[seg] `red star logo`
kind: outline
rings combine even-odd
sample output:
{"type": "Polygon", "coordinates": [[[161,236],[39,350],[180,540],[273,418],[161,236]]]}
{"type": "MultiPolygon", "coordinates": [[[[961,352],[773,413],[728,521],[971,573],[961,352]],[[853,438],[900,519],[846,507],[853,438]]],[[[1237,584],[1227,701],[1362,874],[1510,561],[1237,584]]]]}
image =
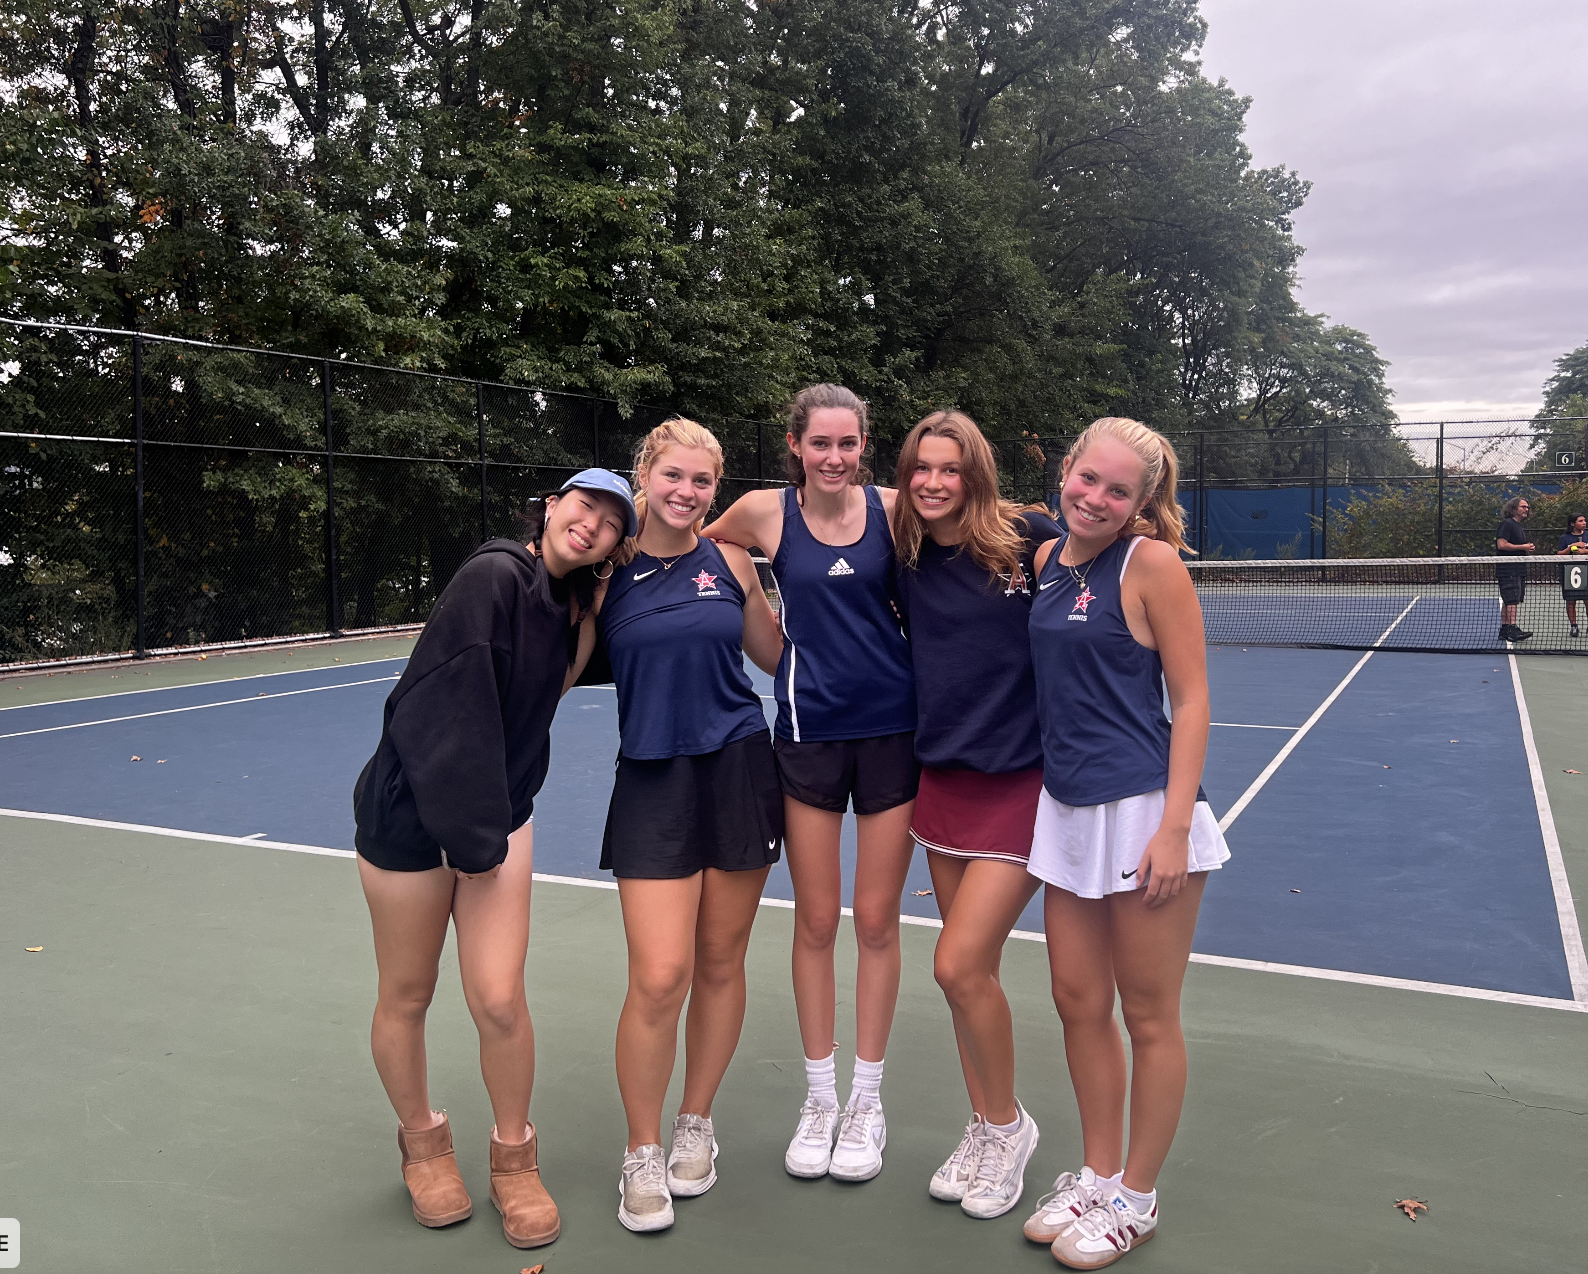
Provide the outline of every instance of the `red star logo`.
{"type": "Polygon", "coordinates": [[[1083,588],[1083,591],[1076,597],[1072,612],[1086,613],[1091,600],[1096,600],[1095,595],[1091,594],[1089,588],[1083,588]]]}
{"type": "Polygon", "coordinates": [[[693,578],[692,582],[696,583],[698,591],[703,592],[712,587],[717,577],[702,570],[700,574],[693,578]]]}

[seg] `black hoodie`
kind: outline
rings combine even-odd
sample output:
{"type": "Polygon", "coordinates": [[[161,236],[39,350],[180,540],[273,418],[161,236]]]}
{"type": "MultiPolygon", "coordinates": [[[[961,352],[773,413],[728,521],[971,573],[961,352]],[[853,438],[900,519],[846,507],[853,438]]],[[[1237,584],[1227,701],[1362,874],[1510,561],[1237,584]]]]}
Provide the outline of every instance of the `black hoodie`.
{"type": "Polygon", "coordinates": [[[495,539],[481,546],[460,568],[439,597],[399,681],[385,704],[382,739],[355,786],[356,847],[373,855],[449,865],[471,874],[487,871],[505,861],[508,834],[528,820],[549,765],[550,728],[568,670],[571,631],[567,584],[548,576],[543,561],[514,540],[495,539]]]}

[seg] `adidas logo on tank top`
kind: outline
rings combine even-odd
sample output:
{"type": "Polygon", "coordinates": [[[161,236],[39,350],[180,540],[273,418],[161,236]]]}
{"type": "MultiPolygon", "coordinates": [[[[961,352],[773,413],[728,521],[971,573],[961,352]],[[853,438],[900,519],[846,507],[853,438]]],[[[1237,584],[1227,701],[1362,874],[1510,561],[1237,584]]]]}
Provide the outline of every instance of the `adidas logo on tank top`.
{"type": "Polygon", "coordinates": [[[837,576],[852,575],[855,573],[853,568],[848,564],[846,560],[841,557],[832,566],[828,572],[828,576],[837,576]]]}

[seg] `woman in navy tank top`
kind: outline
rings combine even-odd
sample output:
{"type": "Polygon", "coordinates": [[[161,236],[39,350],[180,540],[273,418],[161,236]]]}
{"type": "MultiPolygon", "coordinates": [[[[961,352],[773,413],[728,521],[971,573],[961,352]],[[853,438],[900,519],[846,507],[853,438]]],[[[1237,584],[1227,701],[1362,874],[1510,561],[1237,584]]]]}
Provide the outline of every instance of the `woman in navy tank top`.
{"type": "Polygon", "coordinates": [[[746,1005],[745,955],[763,884],[784,836],[781,796],[763,706],[743,666],[745,653],[770,673],[783,643],[753,563],[743,548],[716,545],[698,534],[722,476],[723,453],[713,434],[693,421],[672,419],[652,430],[636,453],[634,469],[641,525],[635,558],[615,572],[601,601],[598,621],[617,689],[620,749],[600,863],[618,880],[629,959],[629,985],[617,1031],[617,1077],[629,1127],[620,1186],[619,1220],[632,1231],[655,1231],[673,1224],[672,1197],[704,1194],[716,1181],[712,1102],[738,1042],[746,1005]],[[675,1060],[678,1021],[686,996],[689,1003],[684,1091],[665,1162],[660,1141],[662,1109],[675,1060]]]}
{"type": "Polygon", "coordinates": [[[899,932],[900,900],[913,849],[908,827],[920,772],[914,757],[915,700],[909,650],[895,605],[893,548],[888,519],[896,492],[871,486],[860,462],[867,440],[866,404],[842,385],[821,384],[799,391],[790,407],[788,488],[747,493],[705,534],[766,553],[777,584],[784,649],[776,674],[777,717],[775,747],[785,804],[790,871],[795,893],[794,989],[808,1077],[808,1095],[784,1163],[795,1176],[867,1180],[880,1172],[886,1136],[879,1093],[884,1054],[897,998],[901,963],[899,932]],[[840,1113],[835,1086],[835,981],[833,952],[841,913],[842,883],[839,849],[843,813],[852,803],[859,834],[852,909],[858,946],[856,1060],[850,1101],[840,1113]]]}
{"type": "Polygon", "coordinates": [[[1045,917],[1053,989],[1082,1124],[1083,1162],[1078,1172],[1063,1172],[1024,1228],[1029,1239],[1051,1243],[1054,1257],[1071,1268],[1098,1269],[1155,1234],[1158,1218],[1155,1182],[1176,1131],[1186,1083],[1186,1055],[1179,1015],[1180,995],[1207,873],[1227,860],[1229,850],[1199,786],[1211,723],[1200,605],[1185,566],[1175,453],[1167,439],[1136,421],[1108,417],[1091,424],[1065,458],[1060,503],[1070,534],[1039,549],[1030,631],[1045,768],[1028,870],[1046,882],[1045,917]],[[1132,1040],[1130,1144],[1124,1155],[1126,1062],[1114,1015],[1116,990],[1132,1040]],[[1173,724],[1162,710],[1166,692],[1173,724]]]}
{"type": "Polygon", "coordinates": [[[972,1115],[959,1145],[930,1179],[932,1197],[959,1202],[966,1215],[987,1220],[1011,1211],[1022,1197],[1024,1172],[1039,1139],[1036,1123],[1016,1099],[1013,1031],[1009,1005],[997,978],[1005,940],[1040,884],[1026,869],[1042,780],[1042,755],[1028,627],[1035,590],[1034,555],[1041,544],[1061,534],[1044,509],[1019,507],[1000,497],[995,453],[973,421],[958,411],[935,412],[916,425],[901,446],[893,527],[899,562],[899,590],[909,628],[919,711],[915,750],[923,768],[911,832],[926,850],[943,929],[936,946],[934,973],[949,1002],[972,1115]]]}

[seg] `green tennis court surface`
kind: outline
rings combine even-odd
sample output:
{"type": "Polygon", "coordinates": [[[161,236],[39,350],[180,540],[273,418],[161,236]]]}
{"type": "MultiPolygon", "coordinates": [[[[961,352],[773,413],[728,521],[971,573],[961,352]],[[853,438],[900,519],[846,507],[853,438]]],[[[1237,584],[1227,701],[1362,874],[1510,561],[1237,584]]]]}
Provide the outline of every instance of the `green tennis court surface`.
{"type": "MultiPolygon", "coordinates": [[[[860,1187],[788,1179],[780,1162],[804,1088],[787,968],[790,912],[764,907],[750,954],[751,1005],[743,1042],[717,1105],[720,1184],[701,1199],[680,1202],[674,1231],[646,1239],[627,1234],[614,1218],[624,1127],[612,1072],[611,1041],[624,984],[624,949],[615,893],[598,887],[538,884],[528,973],[540,1055],[535,1108],[546,1180],[564,1213],[564,1237],[532,1255],[508,1248],[485,1196],[488,1110],[451,956],[429,1027],[433,1100],[449,1109],[477,1215],[450,1231],[426,1232],[412,1221],[398,1172],[393,1119],[368,1056],[366,1037],[375,981],[366,914],[349,860],[57,822],[0,818],[0,1066],[9,1082],[0,1114],[0,1213],[22,1222],[23,1269],[68,1271],[515,1270],[855,1270],[1058,1269],[1018,1232],[1028,1206],[1060,1169],[1077,1167],[1078,1131],[1040,944],[1010,942],[1004,964],[1021,1046],[1019,1092],[1044,1131],[1021,1206],[1004,1219],[978,1223],[926,1196],[926,1178],[957,1141],[966,1115],[946,1010],[930,975],[933,929],[906,926],[904,985],[885,1085],[890,1134],[884,1174],[860,1187]]],[[[1180,1135],[1160,1183],[1162,1230],[1125,1268],[1185,1271],[1572,1270],[1581,1264],[1577,1221],[1588,1203],[1588,1013],[1195,964],[1184,1001],[1193,1076],[1180,1135]],[[1390,1206],[1407,1195],[1428,1201],[1429,1213],[1413,1225],[1390,1206]]],[[[1574,660],[1519,661],[1566,869],[1578,883],[1588,871],[1588,791],[1578,726],[1588,699],[1574,660]]],[[[394,644],[302,650],[0,683],[7,702],[42,702],[401,654],[394,644]]]]}

